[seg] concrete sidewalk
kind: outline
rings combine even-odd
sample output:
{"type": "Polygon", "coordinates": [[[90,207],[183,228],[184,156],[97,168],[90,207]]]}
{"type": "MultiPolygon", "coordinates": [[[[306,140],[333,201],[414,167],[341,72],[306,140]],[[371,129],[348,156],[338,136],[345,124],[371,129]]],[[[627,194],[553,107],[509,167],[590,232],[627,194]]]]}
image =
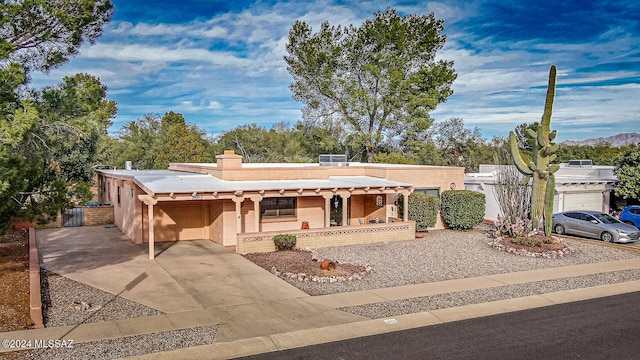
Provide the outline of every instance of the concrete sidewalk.
{"type": "Polygon", "coordinates": [[[545,280],[640,268],[640,258],[633,259],[528,271],[430,283],[312,297],[227,249],[209,241],[187,241],[157,244],[155,260],[148,260],[146,248],[130,243],[116,228],[88,227],[38,230],[38,239],[44,267],[50,271],[165,312],[163,315],[55,328],[27,330],[0,334],[1,339],[72,339],[77,343],[215,324],[219,324],[215,344],[141,356],[137,358],[196,358],[223,359],[291,348],[489,315],[630,292],[640,291],[640,281],[636,281],[539,295],[400,316],[390,319],[370,319],[336,310],[342,307],[545,280]]]}

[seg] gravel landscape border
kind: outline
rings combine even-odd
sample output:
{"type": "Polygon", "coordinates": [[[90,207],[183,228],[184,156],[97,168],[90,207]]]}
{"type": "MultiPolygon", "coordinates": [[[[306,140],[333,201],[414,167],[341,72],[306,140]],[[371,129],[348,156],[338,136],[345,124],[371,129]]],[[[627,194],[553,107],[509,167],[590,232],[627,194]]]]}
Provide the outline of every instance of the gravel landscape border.
{"type": "Polygon", "coordinates": [[[34,324],[32,328],[37,329],[44,328],[43,312],[41,288],[41,272],[38,248],[36,238],[36,232],[34,227],[29,227],[28,231],[29,255],[29,289],[30,311],[30,315],[34,324]]]}
{"type": "Polygon", "coordinates": [[[36,349],[6,353],[2,353],[1,358],[11,360],[27,359],[36,360],[49,360],[53,359],[60,360],[93,359],[111,359],[144,355],[204,345],[214,344],[219,324],[203,326],[178,330],[136,335],[81,343],[73,343],[71,348],[50,348],[36,349]]]}

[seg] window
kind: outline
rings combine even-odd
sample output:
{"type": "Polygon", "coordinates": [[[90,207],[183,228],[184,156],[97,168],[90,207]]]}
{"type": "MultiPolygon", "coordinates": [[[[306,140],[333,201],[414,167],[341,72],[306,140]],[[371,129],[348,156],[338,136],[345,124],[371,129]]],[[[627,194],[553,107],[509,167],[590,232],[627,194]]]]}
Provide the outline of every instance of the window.
{"type": "Polygon", "coordinates": [[[295,197],[279,197],[277,198],[267,198],[263,199],[260,203],[261,211],[261,218],[264,219],[289,218],[296,218],[297,198],[295,197]]]}
{"type": "Polygon", "coordinates": [[[565,213],[565,216],[573,219],[580,220],[582,219],[582,215],[581,213],[569,212],[570,213],[565,213]]]}
{"type": "Polygon", "coordinates": [[[417,188],[413,190],[416,193],[421,193],[429,195],[434,195],[432,196],[440,197],[440,189],[438,188],[417,188]]]}

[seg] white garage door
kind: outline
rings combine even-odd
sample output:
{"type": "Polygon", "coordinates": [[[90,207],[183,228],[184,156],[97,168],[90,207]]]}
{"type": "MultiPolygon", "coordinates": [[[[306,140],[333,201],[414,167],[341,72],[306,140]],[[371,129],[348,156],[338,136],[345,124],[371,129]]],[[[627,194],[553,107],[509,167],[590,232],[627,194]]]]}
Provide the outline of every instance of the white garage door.
{"type": "Polygon", "coordinates": [[[564,211],[577,210],[586,210],[603,211],[603,197],[601,192],[586,192],[584,193],[566,193],[564,196],[564,211]]]}

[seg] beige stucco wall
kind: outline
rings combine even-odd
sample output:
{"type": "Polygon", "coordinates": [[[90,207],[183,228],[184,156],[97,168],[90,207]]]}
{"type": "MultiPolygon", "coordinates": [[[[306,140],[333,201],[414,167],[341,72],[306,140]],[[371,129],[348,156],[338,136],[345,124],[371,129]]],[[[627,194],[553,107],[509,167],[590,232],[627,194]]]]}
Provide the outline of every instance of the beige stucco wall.
{"type": "Polygon", "coordinates": [[[130,239],[135,242],[139,243],[143,241],[143,225],[141,222],[142,203],[137,199],[138,194],[142,193],[138,186],[127,179],[119,179],[111,177],[100,177],[101,188],[98,191],[98,201],[102,204],[109,203],[113,208],[113,223],[130,239]],[[118,188],[120,188],[120,200],[118,203],[118,188]]]}
{"type": "Polygon", "coordinates": [[[237,239],[236,222],[235,205],[232,200],[223,200],[222,224],[223,224],[222,232],[223,246],[235,246],[237,239]]]}
{"type": "Polygon", "coordinates": [[[184,201],[180,202],[159,202],[154,208],[154,219],[155,241],[191,240],[205,238],[205,224],[203,220],[203,208],[204,202],[194,201],[184,201]]]}
{"type": "Polygon", "coordinates": [[[223,209],[223,205],[222,201],[209,201],[209,234],[208,239],[209,239],[223,246],[223,234],[224,224],[223,209]]]}

